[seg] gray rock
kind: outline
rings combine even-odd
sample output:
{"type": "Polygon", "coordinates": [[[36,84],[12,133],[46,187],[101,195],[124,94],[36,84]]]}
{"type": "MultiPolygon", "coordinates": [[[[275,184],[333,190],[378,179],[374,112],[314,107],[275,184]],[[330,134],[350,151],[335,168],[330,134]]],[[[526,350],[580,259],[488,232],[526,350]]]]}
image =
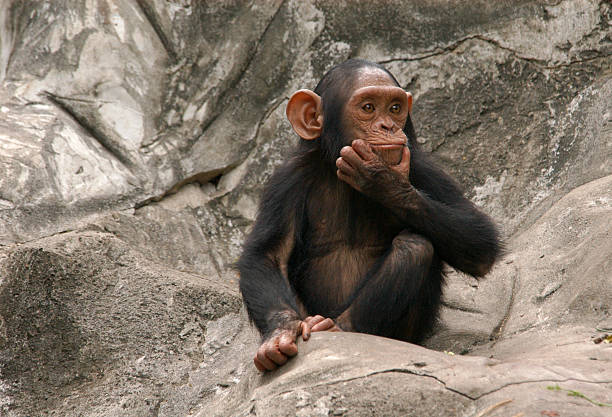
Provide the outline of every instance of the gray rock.
{"type": "MultiPolygon", "coordinates": [[[[493,405],[499,404],[498,411],[487,415],[539,415],[544,410],[560,411],[561,415],[604,416],[609,414],[609,408],[597,407],[583,399],[568,399],[566,390],[578,391],[594,400],[605,401],[609,396],[610,376],[601,370],[608,368],[612,360],[612,350],[595,344],[578,331],[565,329],[555,332],[555,337],[563,341],[570,337],[574,345],[560,343],[552,350],[549,345],[536,350],[532,341],[530,349],[518,350],[502,359],[453,355],[394,340],[354,333],[315,333],[310,340],[299,344],[300,353],[280,370],[263,376],[254,372],[241,383],[249,388],[237,387],[235,397],[227,396],[207,405],[197,416],[254,415],[279,416],[295,415],[406,416],[473,416],[493,405]]],[[[542,340],[540,335],[531,334],[529,338],[542,340]]]]}
{"type": "Polygon", "coordinates": [[[0,4],[0,415],[33,415],[141,416],[212,415],[462,415],[466,416],[537,415],[607,415],[608,408],[588,402],[610,403],[610,344],[593,342],[612,330],[610,321],[612,153],[612,6],[608,1],[586,0],[492,2],[483,0],[458,3],[432,1],[344,2],[263,1],[243,2],[61,0],[48,2],[7,0],[0,4]],[[415,97],[413,117],[422,147],[462,184],[468,196],[499,222],[507,238],[508,254],[486,279],[478,281],[449,270],[440,323],[423,347],[358,334],[318,334],[300,346],[300,354],[280,371],[261,377],[250,363],[258,341],[242,310],[233,266],[254,217],[264,182],[299,140],[283,116],[288,96],[298,88],[311,88],[328,69],[350,57],[362,57],[384,64],[415,97]]]}
{"type": "Polygon", "coordinates": [[[32,245],[23,245],[11,252],[3,261],[0,288],[0,368],[3,384],[0,405],[4,415],[148,415],[152,413],[169,416],[183,414],[203,399],[234,384],[245,370],[242,345],[251,341],[253,335],[245,326],[240,299],[234,290],[219,282],[152,264],[110,233],[83,231],[40,240],[32,245]]]}

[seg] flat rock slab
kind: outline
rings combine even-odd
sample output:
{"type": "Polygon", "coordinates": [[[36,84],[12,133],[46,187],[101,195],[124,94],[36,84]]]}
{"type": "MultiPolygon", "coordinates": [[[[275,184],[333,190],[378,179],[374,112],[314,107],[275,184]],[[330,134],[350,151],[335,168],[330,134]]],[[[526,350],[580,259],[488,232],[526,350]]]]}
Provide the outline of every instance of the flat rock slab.
{"type": "Polygon", "coordinates": [[[299,344],[300,353],[280,370],[264,374],[253,371],[231,396],[219,398],[197,416],[251,415],[272,416],[300,415],[307,416],[323,415],[370,416],[374,415],[413,416],[476,416],[480,412],[496,405],[486,416],[540,415],[544,412],[556,412],[561,416],[610,416],[610,407],[599,406],[580,396],[567,396],[571,392],[583,395],[596,402],[610,401],[612,384],[612,344],[594,344],[586,329],[568,328],[560,332],[531,334],[531,338],[549,342],[547,346],[501,359],[477,356],[462,356],[429,350],[419,346],[384,338],[354,333],[315,333],[310,340],[299,344]]]}

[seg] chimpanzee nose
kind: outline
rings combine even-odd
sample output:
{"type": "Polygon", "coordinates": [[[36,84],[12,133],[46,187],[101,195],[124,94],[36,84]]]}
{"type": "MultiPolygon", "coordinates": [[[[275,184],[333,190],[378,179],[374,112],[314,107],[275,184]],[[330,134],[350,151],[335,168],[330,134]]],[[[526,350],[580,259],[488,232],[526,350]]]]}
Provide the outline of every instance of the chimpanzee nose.
{"type": "Polygon", "coordinates": [[[387,132],[389,132],[389,133],[393,131],[393,126],[394,126],[393,122],[389,119],[383,118],[381,118],[379,122],[379,126],[380,130],[387,132]]]}

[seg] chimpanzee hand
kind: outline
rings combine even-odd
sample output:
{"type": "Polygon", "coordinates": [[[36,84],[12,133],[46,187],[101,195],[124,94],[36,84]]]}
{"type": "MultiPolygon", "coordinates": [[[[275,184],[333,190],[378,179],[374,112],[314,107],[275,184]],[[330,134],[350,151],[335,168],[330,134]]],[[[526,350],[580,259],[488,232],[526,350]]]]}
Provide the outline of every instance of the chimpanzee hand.
{"type": "Polygon", "coordinates": [[[282,328],[276,329],[262,344],[259,348],[254,359],[254,363],[258,370],[263,371],[269,371],[273,370],[287,362],[288,358],[296,355],[298,351],[296,343],[298,336],[301,335],[304,341],[309,340],[311,332],[324,331],[341,331],[331,318],[325,318],[318,315],[316,316],[309,316],[302,321],[296,320],[290,322],[282,328]]]}
{"type": "Polygon", "coordinates": [[[383,203],[397,194],[397,190],[403,187],[407,190],[412,188],[409,180],[410,160],[410,152],[408,147],[404,147],[401,162],[397,165],[388,165],[377,155],[373,152],[369,144],[363,140],[354,140],[351,146],[344,146],[340,152],[340,156],[336,161],[338,178],[345,182],[358,191],[370,197],[383,203]]]}

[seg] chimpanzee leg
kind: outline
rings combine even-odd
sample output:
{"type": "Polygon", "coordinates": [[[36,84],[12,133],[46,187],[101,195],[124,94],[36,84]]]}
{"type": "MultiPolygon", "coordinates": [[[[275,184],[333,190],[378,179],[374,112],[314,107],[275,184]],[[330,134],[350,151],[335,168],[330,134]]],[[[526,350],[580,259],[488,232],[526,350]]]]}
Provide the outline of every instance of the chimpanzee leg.
{"type": "Polygon", "coordinates": [[[443,280],[442,263],[435,255],[428,274],[420,289],[416,302],[410,306],[408,311],[400,321],[397,327],[390,336],[391,337],[415,343],[422,341],[432,328],[437,318],[441,297],[441,288],[443,280]]]}
{"type": "Polygon", "coordinates": [[[441,265],[435,254],[431,242],[422,236],[408,231],[404,231],[395,237],[389,250],[370,271],[352,296],[346,309],[337,319],[340,326],[344,324],[345,330],[367,333],[413,341],[415,337],[420,338],[425,328],[429,328],[437,312],[441,281],[441,265]]]}

